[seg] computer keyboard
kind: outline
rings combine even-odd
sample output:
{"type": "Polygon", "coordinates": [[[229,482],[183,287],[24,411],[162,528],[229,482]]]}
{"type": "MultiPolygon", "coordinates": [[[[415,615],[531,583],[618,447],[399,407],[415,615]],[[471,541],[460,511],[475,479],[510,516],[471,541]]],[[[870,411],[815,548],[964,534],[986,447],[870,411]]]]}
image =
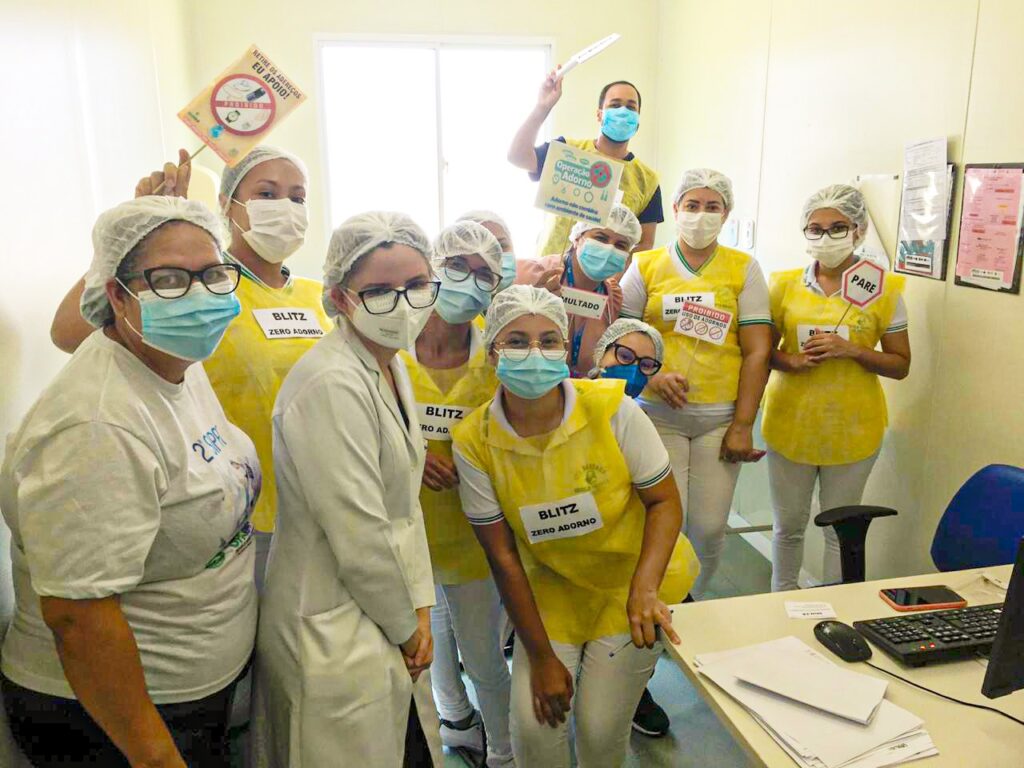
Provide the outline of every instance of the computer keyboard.
{"type": "Polygon", "coordinates": [[[939,611],[914,613],[902,616],[854,622],[853,626],[865,637],[887,654],[906,665],[914,667],[929,663],[958,659],[988,653],[993,643],[1003,606],[999,603],[939,611]]]}

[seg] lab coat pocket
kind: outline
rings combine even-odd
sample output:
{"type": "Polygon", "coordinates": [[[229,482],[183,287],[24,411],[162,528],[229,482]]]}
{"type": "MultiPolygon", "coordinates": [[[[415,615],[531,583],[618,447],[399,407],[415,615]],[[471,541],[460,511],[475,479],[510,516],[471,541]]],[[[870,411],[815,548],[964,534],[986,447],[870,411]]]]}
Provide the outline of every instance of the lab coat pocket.
{"type": "Polygon", "coordinates": [[[300,649],[304,696],[310,706],[325,709],[323,715],[340,719],[353,710],[390,695],[393,686],[388,660],[389,643],[375,624],[366,617],[353,600],[324,612],[301,618],[300,649]]]}

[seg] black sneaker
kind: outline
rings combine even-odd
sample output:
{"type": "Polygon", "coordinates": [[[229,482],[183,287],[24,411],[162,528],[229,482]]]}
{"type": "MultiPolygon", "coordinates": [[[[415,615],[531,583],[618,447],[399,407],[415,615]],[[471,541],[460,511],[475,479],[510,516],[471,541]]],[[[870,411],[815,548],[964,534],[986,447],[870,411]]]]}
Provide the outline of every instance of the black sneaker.
{"type": "Polygon", "coordinates": [[[668,733],[670,726],[669,718],[663,709],[655,702],[648,689],[645,688],[632,720],[632,727],[634,731],[650,737],[662,737],[668,733]]]}

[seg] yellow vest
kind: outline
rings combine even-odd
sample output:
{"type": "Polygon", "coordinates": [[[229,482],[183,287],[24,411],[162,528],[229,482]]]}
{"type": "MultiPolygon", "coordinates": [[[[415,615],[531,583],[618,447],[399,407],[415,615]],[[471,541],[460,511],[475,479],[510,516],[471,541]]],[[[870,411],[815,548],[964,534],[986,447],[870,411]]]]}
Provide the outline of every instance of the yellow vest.
{"type": "MultiPolygon", "coordinates": [[[[455,429],[455,446],[469,462],[488,475],[506,519],[516,538],[518,550],[548,636],[554,641],[575,644],[630,631],[625,609],[630,585],[641,552],[646,513],[610,424],[625,394],[620,381],[571,380],[578,398],[566,421],[549,435],[523,439],[495,423],[488,404],[478,409],[455,429]],[[561,503],[572,497],[588,498],[598,514],[581,520],[569,512],[556,511],[550,524],[552,532],[583,523],[587,528],[586,533],[531,542],[524,519],[524,513],[538,519],[535,505],[556,510],[569,506],[561,503]],[[601,528],[587,523],[599,517],[601,528]]],[[[679,535],[658,595],[669,605],[686,597],[700,568],[689,540],[679,535]]]]}
{"type": "MultiPolygon", "coordinates": [[[[886,400],[878,377],[852,359],[827,360],[817,368],[801,373],[772,372],[766,391],[762,428],[765,440],[772,449],[793,462],[818,466],[849,464],[866,459],[879,449],[887,422],[886,400]]],[[[770,299],[773,322],[782,339],[781,350],[790,354],[800,353],[800,326],[806,334],[812,326],[833,330],[848,307],[839,294],[826,298],[811,290],[803,281],[804,269],[774,273],[770,280],[770,299]]],[[[888,272],[881,298],[863,310],[851,306],[842,324],[848,328],[850,341],[873,350],[890,325],[904,286],[904,277],[888,272]]]]}
{"type": "Polygon", "coordinates": [[[203,365],[229,421],[242,429],[254,442],[263,471],[262,491],[253,515],[253,525],[260,532],[274,531],[277,503],[272,454],[272,411],[280,386],[294,364],[319,339],[317,335],[275,338],[267,334],[289,328],[287,322],[278,328],[272,315],[259,310],[280,310],[305,313],[312,334],[318,324],[323,332],[333,327],[321,304],[322,283],[294,276],[284,288],[270,288],[244,271],[236,293],[242,308],[241,314],[232,322],[216,351],[203,365]]]}
{"type": "MultiPolygon", "coordinates": [[[[651,201],[659,185],[659,175],[651,168],[634,157],[631,161],[618,161],[624,166],[619,189],[623,194],[622,203],[638,216],[643,212],[651,201]]],[[[544,230],[539,241],[541,245],[538,251],[538,256],[564,252],[568,244],[569,233],[576,220],[569,217],[547,214],[545,218],[544,230]]],[[[568,139],[564,142],[570,146],[592,152],[598,152],[595,141],[591,139],[580,140],[568,139]]]]}
{"type": "MultiPolygon", "coordinates": [[[[634,258],[646,288],[647,301],[642,320],[658,329],[663,336],[665,347],[664,370],[688,375],[690,386],[688,402],[701,404],[728,403],[736,401],[742,358],[738,333],[738,298],[743,289],[752,256],[720,245],[695,275],[683,261],[677,243],[669,246],[636,254],[634,258]],[[733,319],[723,344],[719,346],[674,332],[675,317],[665,320],[665,296],[699,295],[706,301],[712,298],[716,309],[732,313],[733,319]]],[[[655,401],[661,399],[648,387],[642,395],[645,400],[655,401]]]]}
{"type": "MultiPolygon", "coordinates": [[[[494,368],[487,363],[485,350],[480,346],[480,333],[473,327],[468,373],[445,394],[439,389],[425,368],[407,351],[399,352],[408,370],[428,451],[452,460],[451,435],[443,433],[456,421],[466,417],[476,408],[493,397],[498,383],[494,368]]],[[[484,553],[462,509],[457,487],[438,492],[421,485],[420,499],[431,557],[435,582],[441,584],[462,584],[489,576],[489,567],[484,553]]]]}

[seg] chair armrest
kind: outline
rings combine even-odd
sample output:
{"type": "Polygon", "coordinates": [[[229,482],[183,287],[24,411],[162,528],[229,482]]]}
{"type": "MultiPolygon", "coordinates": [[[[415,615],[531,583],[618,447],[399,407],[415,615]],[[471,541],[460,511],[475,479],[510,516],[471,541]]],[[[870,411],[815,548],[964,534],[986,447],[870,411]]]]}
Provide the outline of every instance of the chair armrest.
{"type": "Polygon", "coordinates": [[[819,513],[814,519],[815,524],[820,527],[832,526],[841,523],[856,520],[867,521],[879,517],[884,517],[897,515],[897,511],[891,508],[867,505],[855,505],[839,507],[819,513]]]}

